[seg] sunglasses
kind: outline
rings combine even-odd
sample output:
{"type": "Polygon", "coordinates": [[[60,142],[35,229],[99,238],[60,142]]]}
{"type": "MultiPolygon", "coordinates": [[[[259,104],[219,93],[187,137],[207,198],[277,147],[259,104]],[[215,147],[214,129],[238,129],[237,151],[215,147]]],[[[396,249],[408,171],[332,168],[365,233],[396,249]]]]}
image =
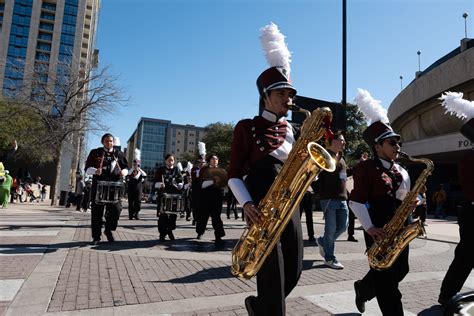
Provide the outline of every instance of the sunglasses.
{"type": "Polygon", "coordinates": [[[398,141],[391,139],[390,140],[386,140],[387,143],[393,147],[395,147],[397,145],[400,147],[402,147],[402,143],[398,141]]]}

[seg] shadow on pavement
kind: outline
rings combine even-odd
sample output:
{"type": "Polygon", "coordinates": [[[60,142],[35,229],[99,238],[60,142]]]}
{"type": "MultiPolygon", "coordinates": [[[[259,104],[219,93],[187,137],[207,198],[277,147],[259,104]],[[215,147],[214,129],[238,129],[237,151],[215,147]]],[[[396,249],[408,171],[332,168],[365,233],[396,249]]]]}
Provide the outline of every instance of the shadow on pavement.
{"type": "Polygon", "coordinates": [[[444,315],[443,310],[444,309],[440,306],[442,305],[434,305],[430,307],[426,309],[425,309],[418,313],[419,316],[440,316],[444,315]]]}

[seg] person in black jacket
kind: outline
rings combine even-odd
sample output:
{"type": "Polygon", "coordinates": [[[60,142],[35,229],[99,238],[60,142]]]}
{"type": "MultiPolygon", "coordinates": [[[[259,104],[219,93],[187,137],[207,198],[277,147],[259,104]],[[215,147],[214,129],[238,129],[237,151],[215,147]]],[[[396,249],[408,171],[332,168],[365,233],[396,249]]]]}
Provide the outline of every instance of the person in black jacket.
{"type": "Polygon", "coordinates": [[[106,210],[105,217],[105,228],[104,233],[109,242],[115,242],[112,231],[116,230],[122,207],[120,199],[112,203],[108,203],[104,204],[96,202],[97,187],[98,181],[106,181],[121,182],[121,178],[128,174],[128,163],[123,153],[118,148],[114,148],[114,138],[112,134],[106,132],[101,139],[102,147],[91,150],[88,156],[85,167],[86,174],[93,175],[93,179],[91,192],[92,206],[91,226],[92,232],[93,244],[96,245],[101,241],[101,230],[103,222],[104,206],[106,210]]]}
{"type": "Polygon", "coordinates": [[[175,157],[172,153],[165,156],[165,161],[166,165],[159,168],[155,174],[155,188],[159,189],[159,194],[157,200],[158,229],[160,237],[159,236],[160,241],[166,241],[166,234],[172,240],[176,239],[172,231],[176,228],[176,222],[178,211],[178,201],[173,199],[172,209],[166,209],[166,205],[162,204],[165,202],[163,198],[164,194],[172,194],[181,195],[183,187],[183,179],[179,169],[175,165],[175,157]]]}

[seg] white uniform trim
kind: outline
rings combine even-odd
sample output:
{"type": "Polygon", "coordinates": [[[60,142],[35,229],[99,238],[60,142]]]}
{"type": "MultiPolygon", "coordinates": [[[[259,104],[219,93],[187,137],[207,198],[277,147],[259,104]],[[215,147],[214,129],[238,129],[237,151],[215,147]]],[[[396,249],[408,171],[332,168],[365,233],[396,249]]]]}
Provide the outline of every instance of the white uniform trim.
{"type": "Polygon", "coordinates": [[[235,197],[239,204],[243,206],[245,203],[253,201],[243,181],[243,180],[236,178],[232,178],[228,180],[228,185],[235,197]]]}

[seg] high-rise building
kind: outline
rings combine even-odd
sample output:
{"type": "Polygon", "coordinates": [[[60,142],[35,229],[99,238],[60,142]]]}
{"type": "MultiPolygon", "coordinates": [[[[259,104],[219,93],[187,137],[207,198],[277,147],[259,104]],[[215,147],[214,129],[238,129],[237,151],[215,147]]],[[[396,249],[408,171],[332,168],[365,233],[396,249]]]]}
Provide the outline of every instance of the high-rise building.
{"type": "Polygon", "coordinates": [[[164,156],[168,153],[173,153],[178,161],[183,160],[186,156],[191,157],[198,155],[198,143],[205,136],[204,128],[191,125],[184,125],[174,124],[167,120],[148,118],[142,117],[138,123],[137,128],[130,137],[127,143],[127,158],[130,163],[133,159],[134,149],[137,148],[141,150],[141,168],[148,173],[152,172],[157,165],[163,165],[164,161],[164,156]]]}
{"type": "MultiPolygon", "coordinates": [[[[87,69],[96,64],[98,59],[98,51],[95,47],[97,26],[100,0],[0,0],[0,95],[8,96],[12,92],[21,88],[23,93],[31,88],[32,73],[36,81],[43,82],[48,85],[55,85],[55,79],[61,75],[61,68],[64,64],[74,72],[79,72],[81,67],[87,69]]],[[[81,149],[81,135],[76,135],[72,143],[64,153],[61,165],[61,190],[68,190],[72,175],[76,170],[81,149]]]]}

